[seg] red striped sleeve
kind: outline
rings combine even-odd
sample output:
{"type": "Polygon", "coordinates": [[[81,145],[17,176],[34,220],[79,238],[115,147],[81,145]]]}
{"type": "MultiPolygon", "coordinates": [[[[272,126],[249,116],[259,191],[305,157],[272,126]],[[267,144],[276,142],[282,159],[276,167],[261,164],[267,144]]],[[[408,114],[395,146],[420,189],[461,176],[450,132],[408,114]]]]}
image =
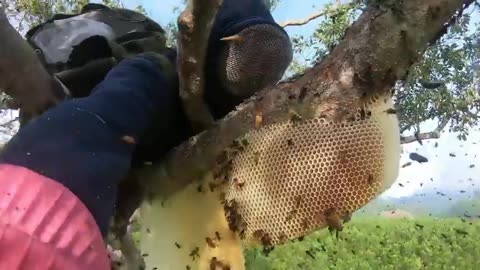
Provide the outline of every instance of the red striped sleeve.
{"type": "Polygon", "coordinates": [[[0,269],[21,270],[78,270],[110,270],[110,264],[107,251],[97,224],[85,205],[71,192],[61,184],[27,169],[22,167],[7,165],[0,165],[0,269]]]}

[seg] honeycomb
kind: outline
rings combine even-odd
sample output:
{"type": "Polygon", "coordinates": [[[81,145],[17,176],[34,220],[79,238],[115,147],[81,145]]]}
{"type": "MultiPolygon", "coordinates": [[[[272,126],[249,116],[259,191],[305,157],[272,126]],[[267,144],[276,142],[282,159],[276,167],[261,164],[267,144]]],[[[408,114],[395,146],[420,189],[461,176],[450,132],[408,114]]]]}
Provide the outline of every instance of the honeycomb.
{"type": "Polygon", "coordinates": [[[260,244],[272,246],[297,238],[324,227],[341,227],[341,221],[348,220],[352,213],[383,191],[394,181],[397,175],[400,150],[398,127],[396,115],[387,112],[392,108],[391,101],[379,99],[367,108],[368,117],[361,113],[357,113],[354,120],[334,122],[318,118],[303,121],[299,123],[287,122],[273,124],[251,132],[241,139],[249,145],[237,154],[233,160],[225,192],[226,211],[227,219],[234,219],[233,229],[240,233],[246,244],[260,244]]]}

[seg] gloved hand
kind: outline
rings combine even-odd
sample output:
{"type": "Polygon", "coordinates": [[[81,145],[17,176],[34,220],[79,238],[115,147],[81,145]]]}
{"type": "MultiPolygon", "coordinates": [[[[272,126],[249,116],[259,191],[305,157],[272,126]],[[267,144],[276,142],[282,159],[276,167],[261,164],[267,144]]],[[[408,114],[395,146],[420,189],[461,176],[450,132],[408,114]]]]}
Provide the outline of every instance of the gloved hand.
{"type": "Polygon", "coordinates": [[[5,147],[0,155],[0,162],[27,168],[62,184],[77,196],[91,212],[103,234],[107,231],[108,222],[113,213],[118,182],[125,177],[131,166],[132,155],[145,133],[156,117],[162,116],[162,129],[159,135],[165,135],[162,147],[166,149],[173,147],[171,138],[182,131],[176,126],[181,120],[177,121],[178,103],[178,94],[168,77],[172,77],[172,71],[167,71],[167,63],[164,57],[153,54],[144,54],[125,60],[109,72],[104,81],[100,83],[88,97],[69,100],[38,117],[19,131],[5,147]]]}

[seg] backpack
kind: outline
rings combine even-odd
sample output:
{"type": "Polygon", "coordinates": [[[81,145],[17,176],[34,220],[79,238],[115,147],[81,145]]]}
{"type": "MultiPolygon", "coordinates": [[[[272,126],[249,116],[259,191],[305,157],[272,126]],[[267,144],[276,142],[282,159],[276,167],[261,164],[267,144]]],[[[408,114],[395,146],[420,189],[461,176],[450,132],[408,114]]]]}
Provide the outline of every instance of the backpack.
{"type": "Polygon", "coordinates": [[[71,97],[81,97],[88,96],[92,90],[119,61],[125,57],[150,51],[166,54],[172,51],[166,47],[166,37],[165,32],[160,25],[141,13],[121,8],[110,8],[101,4],[91,3],[84,6],[78,14],[57,14],[47,21],[29,30],[26,35],[26,40],[35,50],[44,66],[50,74],[54,74],[69,90],[71,97]]]}

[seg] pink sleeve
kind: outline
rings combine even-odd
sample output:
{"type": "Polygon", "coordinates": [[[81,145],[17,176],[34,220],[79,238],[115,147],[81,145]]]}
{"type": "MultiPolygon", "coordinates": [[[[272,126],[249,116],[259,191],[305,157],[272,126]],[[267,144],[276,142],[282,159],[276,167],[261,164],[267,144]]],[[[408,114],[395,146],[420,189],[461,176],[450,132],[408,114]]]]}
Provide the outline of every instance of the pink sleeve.
{"type": "Polygon", "coordinates": [[[27,169],[22,167],[7,165],[0,165],[0,269],[23,270],[110,270],[110,264],[107,251],[98,227],[88,209],[77,197],[61,184],[27,169]]]}

